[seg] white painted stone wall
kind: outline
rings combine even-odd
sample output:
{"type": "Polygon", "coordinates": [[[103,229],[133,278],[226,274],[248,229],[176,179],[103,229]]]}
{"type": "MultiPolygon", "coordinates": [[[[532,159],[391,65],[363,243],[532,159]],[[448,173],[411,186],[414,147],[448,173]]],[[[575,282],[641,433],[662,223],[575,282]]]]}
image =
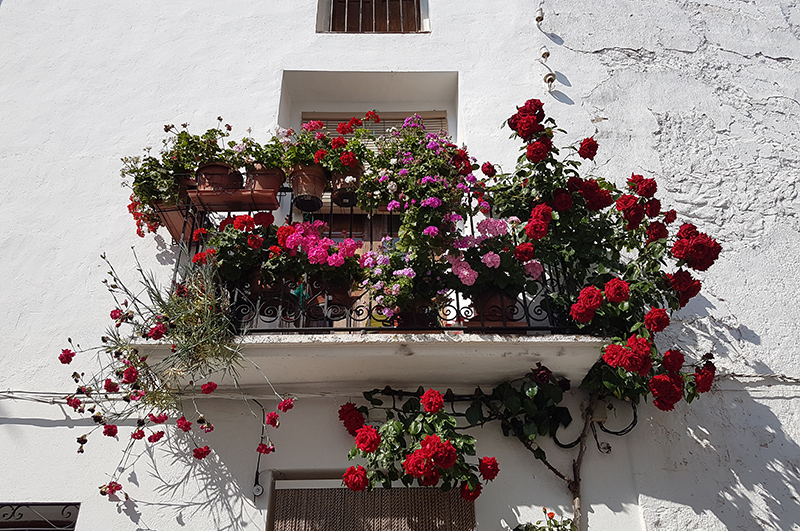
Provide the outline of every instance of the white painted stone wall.
{"type": "MultiPolygon", "coordinates": [[[[586,461],[584,491],[590,529],[707,530],[800,529],[800,455],[798,291],[800,136],[800,9],[795,1],[547,1],[541,28],[534,23],[535,2],[430,1],[431,33],[420,35],[327,35],[315,33],[316,0],[100,2],[0,0],[0,28],[0,215],[3,289],[0,298],[0,390],[69,392],[71,370],[55,359],[69,336],[87,345],[101,334],[112,305],[102,286],[101,251],[132,278],[131,245],[147,266],[167,278],[175,251],[162,237],[138,239],[125,208],[128,192],[118,185],[119,158],[160,141],[162,124],[188,122],[198,130],[212,125],[219,114],[241,134],[249,127],[262,136],[278,122],[283,70],[458,72],[457,137],[477,157],[511,168],[517,152],[499,126],[523,100],[538,96],[573,141],[594,133],[601,147],[592,172],[621,184],[632,171],[658,178],[661,201],[720,240],[724,253],[703,279],[703,292],[678,315],[687,335],[673,326],[660,343],[701,354],[714,351],[721,372],[755,376],[722,379],[701,401],[666,414],[645,405],[638,428],[626,438],[613,438],[610,456],[591,451],[586,461]],[[552,52],[548,64],[558,74],[553,93],[544,92],[537,58],[543,44],[552,52]]],[[[81,501],[78,529],[264,529],[264,502],[249,499],[259,426],[241,401],[215,400],[208,406],[218,419],[218,430],[207,437],[216,451],[210,461],[192,464],[167,444],[138,458],[134,476],[122,478],[133,500],[115,505],[96,494],[119,459],[121,445],[93,436],[84,455],[75,455],[75,439],[87,425],[62,407],[0,399],[0,502],[81,501]]],[[[479,435],[479,453],[499,457],[502,473],[475,504],[481,531],[516,525],[517,516],[537,518],[541,505],[566,507],[570,501],[562,486],[511,442],[486,427],[479,435]]],[[[261,461],[263,467],[344,469],[349,441],[334,415],[341,399],[302,399],[274,435],[279,451],[261,461]]],[[[565,467],[568,457],[554,449],[549,453],[565,467]]]]}

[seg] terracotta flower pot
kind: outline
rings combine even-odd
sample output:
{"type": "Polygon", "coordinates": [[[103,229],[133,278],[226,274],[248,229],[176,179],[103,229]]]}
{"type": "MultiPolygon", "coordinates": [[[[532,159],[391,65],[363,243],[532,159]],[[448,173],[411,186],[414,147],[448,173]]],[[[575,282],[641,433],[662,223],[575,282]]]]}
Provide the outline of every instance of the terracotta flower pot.
{"type": "Polygon", "coordinates": [[[247,170],[247,188],[250,190],[273,190],[278,191],[285,181],[287,177],[281,168],[269,168],[259,163],[254,163],[252,167],[247,170]]]}
{"type": "Polygon", "coordinates": [[[335,204],[342,207],[354,207],[356,204],[356,192],[360,183],[360,178],[363,172],[363,166],[359,164],[358,166],[351,168],[345,172],[332,172],[331,177],[332,199],[335,204]]]}
{"type": "Polygon", "coordinates": [[[509,294],[498,291],[492,291],[474,295],[472,299],[475,316],[464,324],[468,327],[479,327],[486,326],[490,327],[515,326],[525,326],[524,313],[517,297],[509,294]]]}
{"type": "Polygon", "coordinates": [[[310,165],[298,164],[293,167],[290,175],[294,196],[293,204],[300,210],[304,212],[316,212],[322,207],[322,196],[328,182],[325,169],[320,165],[310,165]]]}
{"type": "Polygon", "coordinates": [[[232,191],[241,189],[243,181],[241,173],[230,166],[222,163],[208,163],[200,166],[196,172],[198,191],[232,191]]]}

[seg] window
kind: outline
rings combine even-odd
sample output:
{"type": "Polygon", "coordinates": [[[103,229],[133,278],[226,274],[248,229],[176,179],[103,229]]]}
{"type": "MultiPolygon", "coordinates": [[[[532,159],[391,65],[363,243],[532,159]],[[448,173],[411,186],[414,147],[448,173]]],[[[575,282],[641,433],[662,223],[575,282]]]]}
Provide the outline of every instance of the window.
{"type": "Polygon", "coordinates": [[[420,33],[429,31],[427,0],[320,0],[318,16],[318,32],[341,33],[420,33]]]}
{"type": "Polygon", "coordinates": [[[32,503],[18,504],[0,503],[0,530],[10,530],[23,531],[43,529],[56,529],[70,531],[75,529],[80,503],[32,503]]]}
{"type": "Polygon", "coordinates": [[[369,492],[355,492],[342,488],[307,488],[275,489],[275,515],[272,531],[406,531],[425,530],[472,531],[476,529],[474,503],[461,499],[457,488],[447,492],[431,488],[409,488],[400,487],[393,489],[379,489],[369,492]]]}

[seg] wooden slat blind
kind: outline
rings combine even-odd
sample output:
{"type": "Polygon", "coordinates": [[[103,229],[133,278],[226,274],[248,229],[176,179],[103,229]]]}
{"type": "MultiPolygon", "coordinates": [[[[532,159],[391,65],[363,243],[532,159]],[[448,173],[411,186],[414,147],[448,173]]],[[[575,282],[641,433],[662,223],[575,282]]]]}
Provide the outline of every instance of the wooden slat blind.
{"type": "Polygon", "coordinates": [[[347,33],[415,33],[421,31],[421,19],[420,0],[330,0],[330,22],[328,32],[347,33]]]}

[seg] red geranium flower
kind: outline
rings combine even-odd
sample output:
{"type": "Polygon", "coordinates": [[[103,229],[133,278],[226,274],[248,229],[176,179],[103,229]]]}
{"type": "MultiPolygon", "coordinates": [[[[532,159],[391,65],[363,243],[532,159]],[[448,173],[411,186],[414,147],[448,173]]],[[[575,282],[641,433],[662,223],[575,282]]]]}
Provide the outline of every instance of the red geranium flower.
{"type": "Polygon", "coordinates": [[[204,228],[197,228],[193,233],[193,241],[198,242],[202,239],[202,236],[206,234],[207,230],[204,228]]]}
{"type": "Polygon", "coordinates": [[[274,223],[274,215],[269,212],[258,212],[253,217],[254,223],[261,226],[268,227],[274,223]]]}
{"type": "Polygon", "coordinates": [[[353,126],[348,123],[339,123],[337,127],[337,132],[341,134],[342,135],[350,134],[354,132],[354,130],[353,126]]]}
{"type": "Polygon", "coordinates": [[[315,153],[314,158],[316,164],[319,164],[323,158],[327,155],[327,151],[323,149],[320,149],[315,153]]]}
{"type": "Polygon", "coordinates": [[[343,147],[347,144],[347,140],[344,137],[340,136],[332,139],[332,143],[331,144],[333,149],[338,149],[343,147]]]}
{"type": "Polygon", "coordinates": [[[247,232],[252,231],[255,227],[255,222],[252,216],[248,215],[241,215],[235,217],[233,223],[235,229],[247,232]]]}
{"type": "Polygon", "coordinates": [[[248,237],[248,246],[256,250],[262,248],[265,239],[261,237],[251,233],[248,237]]]}
{"type": "Polygon", "coordinates": [[[354,153],[350,152],[351,151],[346,151],[340,156],[340,160],[343,165],[350,167],[354,167],[358,165],[358,161],[354,153]]]}
{"type": "Polygon", "coordinates": [[[369,121],[373,121],[375,123],[380,123],[381,120],[379,115],[374,111],[368,111],[366,114],[364,119],[369,121]]]}

